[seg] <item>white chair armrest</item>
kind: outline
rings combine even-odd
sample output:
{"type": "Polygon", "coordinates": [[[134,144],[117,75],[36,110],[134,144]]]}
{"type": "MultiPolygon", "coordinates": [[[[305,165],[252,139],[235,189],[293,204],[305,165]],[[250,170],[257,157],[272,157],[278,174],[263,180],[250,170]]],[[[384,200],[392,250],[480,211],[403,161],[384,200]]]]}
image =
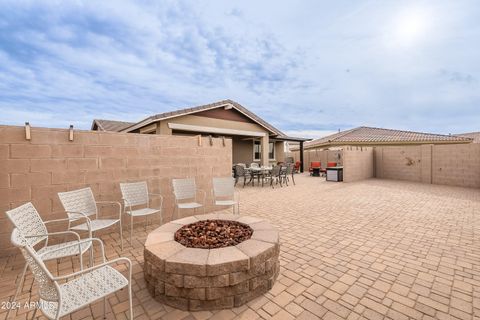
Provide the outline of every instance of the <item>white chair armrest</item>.
{"type": "Polygon", "coordinates": [[[159,209],[162,210],[163,206],[164,198],[161,194],[153,193],[149,193],[149,196],[155,196],[160,198],[160,202],[159,209]]]}
{"type": "Polygon", "coordinates": [[[65,218],[50,220],[44,221],[45,226],[46,225],[51,223],[55,223],[65,221],[69,221],[72,219],[68,217],[66,218],[65,218]]]}
{"type": "Polygon", "coordinates": [[[81,239],[78,233],[77,233],[73,231],[62,231],[58,232],[54,232],[42,234],[38,234],[34,235],[24,236],[24,238],[32,238],[48,236],[48,237],[53,236],[57,236],[69,234],[75,236],[76,240],[80,241],[81,239]]]}
{"type": "Polygon", "coordinates": [[[106,205],[118,205],[119,211],[119,219],[121,219],[121,209],[122,207],[120,203],[116,201],[96,201],[97,204],[106,205]]]}
{"type": "Polygon", "coordinates": [[[83,217],[69,217],[69,220],[74,221],[82,219],[85,219],[86,221],[89,233],[89,238],[93,237],[92,236],[91,225],[91,221],[89,217],[84,213],[80,212],[76,212],[68,211],[69,214],[78,214],[82,216],[83,217]]]}
{"type": "Polygon", "coordinates": [[[64,280],[84,274],[95,270],[103,267],[109,265],[116,263],[126,263],[128,266],[129,279],[127,280],[131,281],[132,264],[131,260],[125,257],[121,257],[108,261],[104,262],[100,264],[83,270],[66,275],[58,277],[53,277],[52,281],[60,281],[64,280]]]}
{"type": "MultiPolygon", "coordinates": [[[[50,253],[58,251],[63,250],[66,248],[69,248],[74,246],[78,246],[79,248],[79,252],[81,252],[81,244],[91,242],[93,246],[93,242],[98,242],[100,245],[103,262],[105,262],[105,256],[104,245],[101,239],[97,238],[89,238],[87,239],[83,239],[69,245],[64,246],[54,249],[50,250],[44,254],[50,254],[50,253]]],[[[43,254],[42,255],[39,256],[42,256],[43,254]]]]}

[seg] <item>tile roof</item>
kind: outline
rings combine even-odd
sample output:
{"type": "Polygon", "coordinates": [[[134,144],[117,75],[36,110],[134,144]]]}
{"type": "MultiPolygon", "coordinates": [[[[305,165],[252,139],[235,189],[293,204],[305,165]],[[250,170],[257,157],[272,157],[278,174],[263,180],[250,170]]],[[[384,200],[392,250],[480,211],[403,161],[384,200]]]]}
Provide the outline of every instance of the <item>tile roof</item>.
{"type": "Polygon", "coordinates": [[[458,136],[462,137],[469,138],[473,139],[473,142],[476,143],[480,143],[480,132],[469,132],[471,133],[467,133],[455,134],[458,136]]]}
{"type": "Polygon", "coordinates": [[[467,143],[472,141],[472,139],[454,135],[447,135],[408,131],[369,127],[363,126],[343,131],[305,143],[305,148],[319,146],[336,145],[352,143],[356,144],[361,143],[371,144],[380,143],[419,143],[452,142],[467,143]]]}
{"type": "Polygon", "coordinates": [[[92,130],[94,130],[95,126],[98,128],[98,131],[110,131],[117,132],[122,130],[134,124],[133,122],[114,121],[112,120],[94,119],[92,125],[92,130]]]}

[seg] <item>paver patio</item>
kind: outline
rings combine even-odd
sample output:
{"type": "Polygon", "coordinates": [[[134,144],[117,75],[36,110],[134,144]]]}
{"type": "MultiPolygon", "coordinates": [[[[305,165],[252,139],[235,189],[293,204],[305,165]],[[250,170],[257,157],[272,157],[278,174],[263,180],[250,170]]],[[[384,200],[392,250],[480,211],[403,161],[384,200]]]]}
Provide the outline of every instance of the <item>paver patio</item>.
{"type": "MultiPolygon", "coordinates": [[[[136,228],[133,248],[128,244],[122,253],[115,234],[103,236],[109,260],[120,255],[130,257],[134,263],[133,287],[134,297],[134,312],[137,319],[296,319],[409,319],[473,319],[480,316],[480,220],[480,190],[374,179],[355,183],[327,183],[323,179],[298,175],[296,186],[272,189],[268,187],[240,187],[241,214],[266,217],[281,231],[281,271],[277,282],[269,293],[238,308],[225,310],[188,313],[159,304],[149,296],[143,277],[143,244],[149,231],[158,226],[151,225],[145,233],[143,228],[136,228]]],[[[15,291],[14,281],[23,266],[23,259],[18,255],[0,261],[0,301],[7,301],[15,291]]],[[[108,319],[125,319],[128,306],[126,292],[109,297],[108,319]]],[[[74,313],[72,319],[101,318],[104,303],[100,302],[74,313]]],[[[72,272],[72,260],[65,259],[51,267],[62,273],[72,272]]],[[[15,319],[30,319],[33,309],[20,308],[15,319]]],[[[24,302],[29,298],[28,289],[33,281],[29,275],[19,301],[24,302]]],[[[4,317],[6,310],[0,310],[0,317],[4,317]]]]}

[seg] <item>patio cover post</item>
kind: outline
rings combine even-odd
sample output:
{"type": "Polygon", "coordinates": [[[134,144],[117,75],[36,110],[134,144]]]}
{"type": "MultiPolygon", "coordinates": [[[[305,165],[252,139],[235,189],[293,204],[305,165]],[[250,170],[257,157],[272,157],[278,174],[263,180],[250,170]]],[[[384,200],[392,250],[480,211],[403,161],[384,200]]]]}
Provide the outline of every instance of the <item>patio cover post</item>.
{"type": "Polygon", "coordinates": [[[300,172],[303,173],[304,171],[304,142],[302,141],[300,141],[300,172]]]}
{"type": "Polygon", "coordinates": [[[265,166],[269,166],[269,138],[268,134],[264,136],[263,136],[261,140],[261,148],[262,154],[261,152],[262,165],[265,166]]]}

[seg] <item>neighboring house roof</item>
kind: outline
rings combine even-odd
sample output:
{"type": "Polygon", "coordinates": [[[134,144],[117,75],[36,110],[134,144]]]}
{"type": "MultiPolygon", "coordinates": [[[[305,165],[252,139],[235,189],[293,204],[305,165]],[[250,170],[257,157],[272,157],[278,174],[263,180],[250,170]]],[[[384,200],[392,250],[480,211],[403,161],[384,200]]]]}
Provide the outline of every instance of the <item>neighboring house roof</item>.
{"type": "Polygon", "coordinates": [[[471,133],[466,133],[456,134],[457,136],[469,138],[473,139],[473,143],[480,143],[480,132],[469,132],[471,133]]]}
{"type": "Polygon", "coordinates": [[[343,131],[305,143],[305,148],[339,145],[358,144],[372,145],[379,144],[397,144],[420,143],[469,143],[473,140],[468,138],[454,135],[447,135],[408,131],[369,127],[363,126],[343,131]]]}
{"type": "Polygon", "coordinates": [[[288,136],[264,120],[233,100],[228,99],[209,104],[192,107],[154,115],[135,123],[131,123],[127,126],[121,128],[117,131],[126,132],[130,132],[146,126],[152,123],[163,120],[200,112],[221,107],[230,106],[250,119],[266,129],[277,138],[280,139],[294,141],[307,141],[312,139],[297,138],[288,136]]]}
{"type": "Polygon", "coordinates": [[[117,121],[110,120],[94,119],[92,125],[91,129],[93,130],[104,131],[110,131],[117,132],[122,130],[134,124],[133,122],[129,122],[117,121]]]}

